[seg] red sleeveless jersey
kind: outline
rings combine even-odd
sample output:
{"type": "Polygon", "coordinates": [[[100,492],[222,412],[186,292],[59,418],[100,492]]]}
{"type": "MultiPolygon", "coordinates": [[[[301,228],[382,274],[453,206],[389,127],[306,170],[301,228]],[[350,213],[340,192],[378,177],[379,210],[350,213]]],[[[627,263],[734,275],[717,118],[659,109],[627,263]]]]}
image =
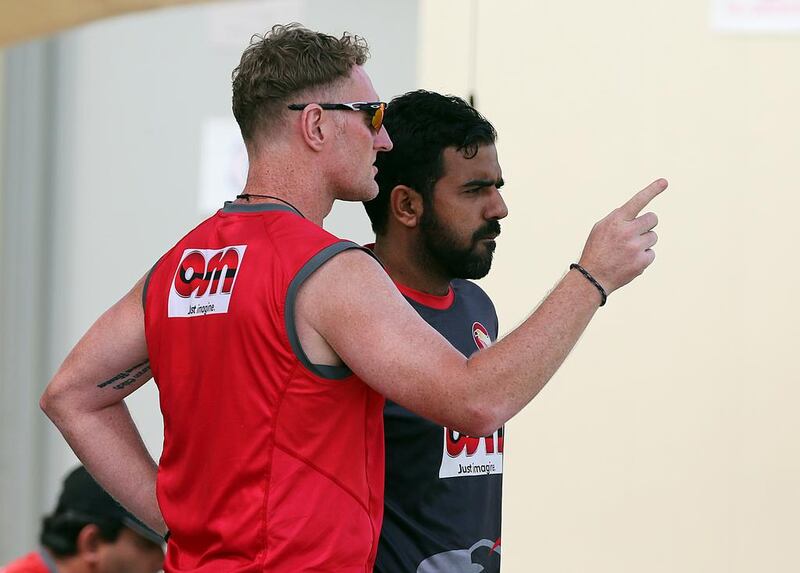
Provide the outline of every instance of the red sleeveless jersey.
{"type": "Polygon", "coordinates": [[[164,424],[164,447],[159,467],[157,491],[160,507],[171,533],[165,566],[167,572],[372,572],[383,511],[384,450],[382,416],[383,398],[345,368],[311,364],[300,347],[294,322],[294,300],[301,283],[332,256],[359,245],[339,240],[287,207],[272,204],[228,205],[189,233],[156,263],[145,285],[145,329],[151,368],[159,388],[164,424]]]}

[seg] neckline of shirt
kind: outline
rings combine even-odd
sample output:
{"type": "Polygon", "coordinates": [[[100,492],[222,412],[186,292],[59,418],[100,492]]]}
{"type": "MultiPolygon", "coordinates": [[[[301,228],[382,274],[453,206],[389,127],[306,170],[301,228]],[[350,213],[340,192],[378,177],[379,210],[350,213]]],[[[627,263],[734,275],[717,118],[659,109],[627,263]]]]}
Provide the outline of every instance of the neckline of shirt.
{"type": "Polygon", "coordinates": [[[223,213],[250,212],[275,211],[288,211],[300,215],[298,211],[286,205],[265,202],[261,203],[235,203],[231,201],[226,201],[222,209],[223,213]]]}
{"type": "MultiPolygon", "coordinates": [[[[448,286],[448,292],[444,295],[436,295],[417,290],[401,283],[390,276],[395,285],[403,295],[420,304],[436,310],[446,310],[452,306],[455,296],[452,284],[448,286]]],[[[369,243],[362,246],[367,249],[374,252],[375,243],[369,243]]]]}
{"type": "Polygon", "coordinates": [[[452,306],[455,298],[455,294],[451,284],[448,287],[448,292],[444,295],[436,295],[417,290],[407,286],[394,280],[395,285],[402,294],[418,303],[436,310],[446,310],[452,306]]]}

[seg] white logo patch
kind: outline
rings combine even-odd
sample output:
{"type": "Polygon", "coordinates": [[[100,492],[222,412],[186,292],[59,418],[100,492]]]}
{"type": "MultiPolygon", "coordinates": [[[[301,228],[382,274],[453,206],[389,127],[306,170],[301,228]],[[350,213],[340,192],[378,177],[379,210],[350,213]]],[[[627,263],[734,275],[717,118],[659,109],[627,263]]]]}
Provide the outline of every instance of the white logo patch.
{"type": "Polygon", "coordinates": [[[454,430],[444,428],[444,437],[442,461],[439,472],[439,478],[465,477],[481,475],[503,474],[504,427],[499,429],[489,436],[475,438],[460,434],[454,430]]]}
{"type": "Polygon", "coordinates": [[[247,245],[237,245],[216,249],[186,249],[176,270],[169,294],[168,309],[168,317],[193,317],[214,314],[227,313],[229,304],[247,245]]]}

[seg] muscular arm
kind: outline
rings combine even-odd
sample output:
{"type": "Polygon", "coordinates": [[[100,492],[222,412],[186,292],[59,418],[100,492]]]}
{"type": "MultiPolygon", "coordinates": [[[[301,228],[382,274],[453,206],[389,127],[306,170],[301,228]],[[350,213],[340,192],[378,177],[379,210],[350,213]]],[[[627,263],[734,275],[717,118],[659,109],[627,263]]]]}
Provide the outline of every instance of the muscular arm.
{"type": "Polygon", "coordinates": [[[158,507],[155,491],[157,465],[147,451],[123,400],[151,378],[144,332],[144,316],[141,302],[143,283],[141,279],[133,289],[99,318],[69,354],[49,384],[40,401],[41,408],[59,429],[69,444],[90,472],[112,496],[156,531],[165,532],[166,528],[158,507]]]}
{"type": "Polygon", "coordinates": [[[600,294],[576,271],[570,271],[525,323],[495,345],[466,359],[414,311],[375,261],[360,251],[351,251],[339,254],[308,279],[298,298],[298,312],[307,313],[315,327],[347,365],[364,381],[386,397],[427,418],[470,435],[488,435],[515,414],[537,394],[564,360],[598,307],[600,294]],[[353,277],[357,277],[359,289],[352,289],[353,277]]]}
{"type": "MultiPolygon", "coordinates": [[[[386,397],[440,424],[455,428],[469,435],[488,435],[524,407],[543,387],[562,363],[595,313],[600,303],[599,291],[577,271],[570,271],[525,322],[497,344],[466,359],[454,349],[408,305],[379,266],[364,253],[353,251],[336,256],[308,279],[298,295],[297,313],[360,378],[386,397]]],[[[584,249],[581,264],[592,272],[609,293],[634,279],[652,262],[657,218],[651,213],[636,217],[646,204],[666,187],[666,182],[659,179],[595,226],[584,249]]]]}

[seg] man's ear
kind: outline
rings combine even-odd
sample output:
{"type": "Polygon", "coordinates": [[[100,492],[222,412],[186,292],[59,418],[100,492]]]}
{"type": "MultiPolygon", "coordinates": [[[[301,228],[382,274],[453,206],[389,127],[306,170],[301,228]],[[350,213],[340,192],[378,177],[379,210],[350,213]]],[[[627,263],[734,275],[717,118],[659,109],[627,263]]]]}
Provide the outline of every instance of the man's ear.
{"type": "Polygon", "coordinates": [[[397,185],[392,190],[390,194],[389,207],[391,216],[395,219],[402,225],[408,228],[413,228],[419,225],[423,211],[423,202],[422,197],[417,191],[410,187],[403,185],[397,185]]]}
{"type": "Polygon", "coordinates": [[[332,125],[326,123],[324,120],[323,110],[316,104],[310,104],[301,111],[300,128],[302,136],[306,144],[315,151],[322,151],[326,140],[332,136],[332,125]]]}
{"type": "Polygon", "coordinates": [[[76,544],[77,555],[83,560],[89,563],[97,563],[99,560],[100,546],[103,542],[100,536],[100,531],[97,525],[93,524],[88,524],[82,528],[77,537],[76,544]]]}

